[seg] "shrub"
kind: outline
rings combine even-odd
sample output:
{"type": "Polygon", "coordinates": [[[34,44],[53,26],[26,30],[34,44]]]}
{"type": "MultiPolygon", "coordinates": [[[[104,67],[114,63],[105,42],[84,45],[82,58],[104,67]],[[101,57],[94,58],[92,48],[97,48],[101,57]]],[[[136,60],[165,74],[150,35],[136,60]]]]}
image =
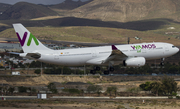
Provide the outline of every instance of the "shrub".
{"type": "Polygon", "coordinates": [[[133,93],[138,93],[143,90],[139,87],[133,87],[135,88],[130,88],[126,91],[133,93]]]}
{"type": "Polygon", "coordinates": [[[168,77],[167,76],[163,77],[160,81],[161,82],[147,82],[140,85],[138,86],[141,88],[145,91],[150,91],[155,94],[158,95],[171,95],[175,96],[177,95],[176,93],[178,89],[176,81],[175,82],[174,78],[168,77]]]}
{"type": "Polygon", "coordinates": [[[89,81],[86,83],[93,85],[93,83],[89,81]]]}
{"type": "Polygon", "coordinates": [[[57,93],[58,92],[56,88],[56,85],[53,83],[49,83],[47,87],[48,87],[49,90],[53,93],[57,93]]]}
{"type": "Polygon", "coordinates": [[[74,94],[80,94],[80,91],[77,89],[69,89],[69,93],[74,94]]]}
{"type": "Polygon", "coordinates": [[[120,109],[125,108],[124,106],[120,105],[119,106],[118,105],[116,109],[120,109]]]}
{"type": "Polygon", "coordinates": [[[90,85],[87,89],[88,93],[90,93],[91,92],[100,94],[100,92],[102,89],[103,88],[97,85],[90,85]]]}
{"type": "Polygon", "coordinates": [[[12,94],[14,92],[15,88],[13,87],[11,87],[7,90],[12,94]]]}
{"type": "Polygon", "coordinates": [[[61,91],[66,92],[67,92],[71,94],[80,94],[82,92],[80,90],[76,89],[66,89],[68,88],[64,89],[61,91]]]}
{"type": "Polygon", "coordinates": [[[173,96],[168,96],[168,99],[173,99],[173,96]]]}
{"type": "Polygon", "coordinates": [[[177,96],[177,93],[174,93],[173,91],[172,96],[177,96]]]}
{"type": "Polygon", "coordinates": [[[34,87],[31,91],[32,93],[36,93],[37,91],[34,87]]]}
{"type": "Polygon", "coordinates": [[[107,88],[106,92],[110,94],[110,97],[112,93],[114,93],[116,97],[117,91],[117,87],[113,86],[111,87],[107,87],[107,88]]]}
{"type": "Polygon", "coordinates": [[[41,70],[40,69],[36,69],[34,72],[34,73],[39,74],[41,73],[41,70]]]}
{"type": "Polygon", "coordinates": [[[27,87],[19,86],[21,87],[18,87],[19,92],[22,93],[27,92],[27,87]]]}
{"type": "Polygon", "coordinates": [[[180,96],[176,96],[176,99],[180,99],[180,96]]]}

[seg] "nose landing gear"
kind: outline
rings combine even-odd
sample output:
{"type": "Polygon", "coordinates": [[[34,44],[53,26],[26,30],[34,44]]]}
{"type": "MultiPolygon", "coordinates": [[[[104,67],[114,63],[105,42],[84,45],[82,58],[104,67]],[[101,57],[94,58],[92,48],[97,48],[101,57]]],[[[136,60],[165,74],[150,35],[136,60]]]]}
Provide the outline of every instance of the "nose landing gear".
{"type": "Polygon", "coordinates": [[[164,62],[165,58],[162,58],[161,61],[160,66],[164,66],[164,62]]]}

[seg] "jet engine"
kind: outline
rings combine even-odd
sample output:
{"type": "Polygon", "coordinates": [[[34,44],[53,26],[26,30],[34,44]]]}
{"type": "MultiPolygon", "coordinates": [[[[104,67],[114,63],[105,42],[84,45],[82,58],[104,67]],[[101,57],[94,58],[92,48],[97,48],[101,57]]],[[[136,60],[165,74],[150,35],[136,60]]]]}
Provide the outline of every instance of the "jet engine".
{"type": "Polygon", "coordinates": [[[132,57],[134,58],[129,58],[123,61],[124,66],[135,67],[140,67],[145,65],[146,61],[144,57],[132,57]]]}

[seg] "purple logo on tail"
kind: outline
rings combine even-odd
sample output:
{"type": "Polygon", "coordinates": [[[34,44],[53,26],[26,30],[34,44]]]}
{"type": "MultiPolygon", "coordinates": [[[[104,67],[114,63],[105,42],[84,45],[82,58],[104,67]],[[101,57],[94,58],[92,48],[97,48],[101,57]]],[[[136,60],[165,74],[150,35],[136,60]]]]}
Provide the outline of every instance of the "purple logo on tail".
{"type": "MultiPolygon", "coordinates": [[[[25,32],[22,39],[21,38],[19,34],[20,33],[16,33],[20,42],[22,47],[24,46],[28,33],[26,32],[25,32]]],[[[37,46],[39,45],[39,44],[38,40],[31,34],[30,33],[29,38],[27,44],[27,46],[30,46],[32,41],[32,38],[37,46]]]]}
{"type": "Polygon", "coordinates": [[[25,41],[27,37],[27,34],[29,33],[25,32],[23,36],[23,39],[21,40],[19,33],[16,33],[20,42],[21,46],[24,46],[25,41]]]}

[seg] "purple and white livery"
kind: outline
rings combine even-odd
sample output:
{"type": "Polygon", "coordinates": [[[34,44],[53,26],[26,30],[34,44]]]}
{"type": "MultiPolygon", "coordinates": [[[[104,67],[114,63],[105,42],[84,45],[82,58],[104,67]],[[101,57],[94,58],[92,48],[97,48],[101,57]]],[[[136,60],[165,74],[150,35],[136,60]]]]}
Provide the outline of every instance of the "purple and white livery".
{"type": "Polygon", "coordinates": [[[179,51],[179,49],[173,45],[168,43],[157,42],[149,43],[132,44],[124,45],[115,45],[107,46],[95,47],[81,48],[73,49],[53,50],[46,47],[37,39],[21,24],[13,24],[14,28],[19,40],[24,52],[24,53],[19,54],[20,56],[37,60],[43,62],[60,65],[65,66],[70,66],[91,65],[115,65],[123,63],[127,66],[137,66],[137,67],[145,65],[146,60],[157,59],[168,57],[175,54],[179,51]]]}

